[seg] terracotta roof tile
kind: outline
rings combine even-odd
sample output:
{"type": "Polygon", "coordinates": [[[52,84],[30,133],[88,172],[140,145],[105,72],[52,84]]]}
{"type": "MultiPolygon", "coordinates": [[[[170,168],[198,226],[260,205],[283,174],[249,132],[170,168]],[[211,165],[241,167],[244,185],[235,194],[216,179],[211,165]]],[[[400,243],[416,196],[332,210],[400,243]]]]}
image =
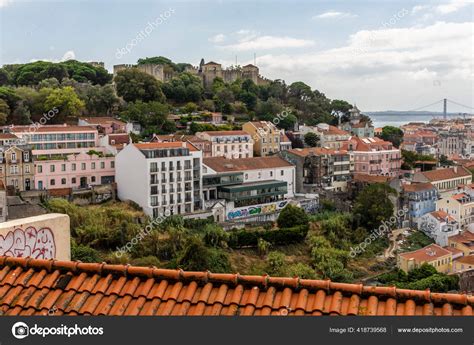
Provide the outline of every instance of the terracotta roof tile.
{"type": "Polygon", "coordinates": [[[451,179],[471,176],[471,172],[469,171],[465,168],[461,166],[460,166],[456,168],[450,168],[440,169],[422,172],[421,174],[422,174],[430,181],[438,181],[451,179]]]}
{"type": "Polygon", "coordinates": [[[269,156],[265,157],[256,157],[236,159],[228,159],[223,157],[219,157],[203,158],[203,164],[207,166],[213,170],[217,172],[227,172],[236,171],[238,172],[248,170],[273,169],[272,168],[292,167],[292,164],[277,156],[269,156]]]}
{"type": "Polygon", "coordinates": [[[384,287],[364,286],[359,284],[334,283],[329,281],[261,276],[242,276],[238,274],[227,274],[203,272],[187,272],[175,270],[102,264],[89,264],[73,262],[0,257],[0,310],[6,315],[47,315],[54,307],[55,315],[277,315],[281,316],[292,315],[473,315],[474,297],[463,294],[446,294],[384,287]]]}

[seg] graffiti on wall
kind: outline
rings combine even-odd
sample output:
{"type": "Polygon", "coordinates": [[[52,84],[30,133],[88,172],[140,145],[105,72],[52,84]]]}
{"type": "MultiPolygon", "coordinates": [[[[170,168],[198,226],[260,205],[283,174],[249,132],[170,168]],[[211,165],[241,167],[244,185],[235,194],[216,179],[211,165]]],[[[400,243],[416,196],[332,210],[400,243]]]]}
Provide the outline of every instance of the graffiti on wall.
{"type": "Polygon", "coordinates": [[[23,257],[30,257],[42,259],[48,259],[55,258],[56,250],[56,245],[53,233],[50,228],[42,228],[38,230],[34,227],[29,226],[25,230],[18,228],[13,231],[8,232],[7,236],[0,235],[0,256],[23,257]]]}
{"type": "Polygon", "coordinates": [[[264,205],[259,205],[251,206],[233,210],[229,212],[227,216],[229,220],[254,216],[273,213],[279,211],[285,207],[288,203],[288,201],[281,201],[281,202],[264,205]]]}

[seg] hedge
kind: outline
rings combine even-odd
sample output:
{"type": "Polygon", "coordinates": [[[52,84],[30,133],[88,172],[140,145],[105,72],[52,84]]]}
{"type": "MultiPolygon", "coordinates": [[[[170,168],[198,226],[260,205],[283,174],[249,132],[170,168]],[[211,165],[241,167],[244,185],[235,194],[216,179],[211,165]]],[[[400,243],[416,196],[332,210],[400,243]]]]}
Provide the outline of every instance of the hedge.
{"type": "Polygon", "coordinates": [[[284,245],[303,241],[306,237],[308,230],[308,225],[302,225],[290,228],[284,228],[276,230],[257,230],[259,231],[251,230],[240,230],[232,231],[230,235],[230,239],[228,244],[231,248],[254,247],[258,246],[258,239],[260,238],[274,245],[284,245]]]}

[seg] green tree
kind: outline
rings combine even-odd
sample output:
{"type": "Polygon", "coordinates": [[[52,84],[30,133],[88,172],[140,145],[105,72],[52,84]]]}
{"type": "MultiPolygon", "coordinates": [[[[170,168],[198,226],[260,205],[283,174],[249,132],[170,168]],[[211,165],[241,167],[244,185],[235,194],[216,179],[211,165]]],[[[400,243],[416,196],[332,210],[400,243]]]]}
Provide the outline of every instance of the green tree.
{"type": "Polygon", "coordinates": [[[266,264],[266,273],[270,275],[277,276],[285,276],[287,267],[285,260],[285,255],[281,252],[276,251],[272,251],[267,255],[266,264]]]}
{"type": "Polygon", "coordinates": [[[174,123],[167,120],[167,115],[169,112],[169,107],[165,104],[157,102],[151,102],[145,103],[141,101],[138,101],[133,103],[129,103],[126,108],[121,114],[122,118],[131,121],[138,122],[141,126],[145,128],[144,135],[150,135],[154,133],[159,134],[167,134],[175,131],[174,123]]]}
{"type": "Polygon", "coordinates": [[[59,111],[58,115],[51,119],[52,123],[59,123],[63,122],[69,116],[73,117],[79,115],[84,108],[85,105],[83,101],[79,99],[77,95],[72,87],[64,87],[53,90],[46,99],[43,110],[46,112],[50,111],[52,109],[57,108],[59,111]]]}
{"type": "Polygon", "coordinates": [[[4,125],[6,123],[10,113],[10,108],[7,103],[7,102],[2,99],[0,99],[0,125],[4,125]]]}
{"type": "Polygon", "coordinates": [[[354,203],[353,213],[355,217],[360,223],[360,225],[370,230],[378,228],[384,220],[387,221],[393,216],[394,208],[392,203],[389,197],[392,195],[396,195],[396,191],[386,184],[378,183],[377,183],[366,186],[358,195],[354,203]]]}
{"type": "Polygon", "coordinates": [[[288,228],[308,224],[309,218],[305,211],[302,208],[289,204],[281,211],[277,220],[277,225],[278,223],[279,228],[288,228]]]}
{"type": "Polygon", "coordinates": [[[7,70],[3,69],[5,68],[0,68],[0,86],[9,85],[11,81],[11,79],[10,75],[7,70]]]}
{"type": "Polygon", "coordinates": [[[104,86],[98,85],[89,85],[86,90],[82,98],[85,103],[86,108],[89,114],[100,115],[110,115],[114,109],[118,106],[119,100],[115,93],[113,86],[109,84],[104,86]]]}
{"type": "Polygon", "coordinates": [[[400,128],[392,126],[387,126],[383,127],[382,132],[380,136],[383,140],[390,141],[394,146],[398,148],[402,142],[404,133],[403,132],[400,128]]]}
{"type": "Polygon", "coordinates": [[[306,145],[312,147],[316,147],[318,144],[320,140],[319,136],[316,133],[312,132],[307,132],[304,137],[304,141],[306,145]]]}
{"type": "Polygon", "coordinates": [[[207,247],[222,248],[226,248],[230,237],[229,233],[220,226],[216,224],[207,224],[204,228],[204,234],[203,239],[207,247]]]}
{"type": "Polygon", "coordinates": [[[146,102],[153,101],[164,102],[165,97],[161,89],[160,84],[154,77],[143,72],[135,68],[130,68],[118,72],[115,79],[117,94],[128,102],[132,102],[141,101],[146,102]]]}

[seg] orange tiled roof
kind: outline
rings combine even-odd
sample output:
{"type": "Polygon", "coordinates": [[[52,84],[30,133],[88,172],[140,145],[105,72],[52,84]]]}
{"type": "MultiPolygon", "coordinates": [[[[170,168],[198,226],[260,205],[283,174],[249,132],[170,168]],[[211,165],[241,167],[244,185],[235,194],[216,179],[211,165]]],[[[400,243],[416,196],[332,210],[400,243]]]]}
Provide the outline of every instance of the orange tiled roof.
{"type": "Polygon", "coordinates": [[[456,170],[453,168],[449,168],[433,170],[429,171],[421,172],[428,180],[433,181],[438,181],[451,179],[463,177],[471,176],[471,172],[461,166],[459,166],[456,170]]]}
{"type": "Polygon", "coordinates": [[[463,264],[474,265],[474,255],[469,255],[467,256],[463,256],[459,258],[458,258],[454,260],[463,264]]]}
{"type": "Polygon", "coordinates": [[[296,155],[303,157],[305,157],[309,155],[309,154],[322,155],[344,155],[348,154],[348,151],[344,149],[339,150],[326,148],[324,147],[311,147],[307,148],[297,148],[289,150],[287,151],[289,152],[296,155]]]}
{"type": "Polygon", "coordinates": [[[360,173],[355,173],[353,176],[353,181],[357,182],[378,183],[386,183],[394,179],[394,177],[378,175],[371,175],[360,173]]]}
{"type": "Polygon", "coordinates": [[[235,135],[242,136],[250,136],[250,134],[242,130],[231,130],[227,131],[205,131],[200,133],[204,133],[210,136],[237,136],[235,135]]]}
{"type": "Polygon", "coordinates": [[[268,169],[275,168],[290,167],[294,166],[292,164],[283,159],[278,156],[269,156],[265,157],[255,157],[236,159],[229,159],[222,157],[211,157],[202,159],[204,164],[213,170],[217,172],[239,171],[252,170],[268,169]]]}
{"type": "Polygon", "coordinates": [[[436,244],[432,244],[418,250],[403,253],[399,254],[401,256],[407,259],[413,259],[419,262],[430,262],[437,259],[452,253],[444,248],[443,248],[436,244]]]}
{"type": "MultiPolygon", "coordinates": [[[[437,210],[439,211],[434,211],[430,213],[431,215],[439,221],[444,221],[448,220],[451,222],[456,222],[455,218],[454,218],[446,212],[441,210],[437,210]]],[[[447,248],[446,248],[446,249],[450,250],[447,248]]]]}
{"type": "Polygon", "coordinates": [[[216,274],[208,272],[189,272],[154,268],[23,258],[0,257],[0,311],[5,315],[47,315],[49,310],[55,307],[55,315],[229,315],[281,315],[468,315],[473,316],[474,296],[462,294],[433,293],[428,290],[422,291],[332,282],[328,280],[308,280],[296,278],[281,278],[265,276],[248,276],[236,274],[216,274]]]}
{"type": "Polygon", "coordinates": [[[473,247],[474,245],[474,233],[472,233],[468,231],[464,231],[464,232],[457,235],[451,236],[448,239],[449,242],[453,242],[457,243],[462,244],[468,247],[473,247]]]}
{"type": "Polygon", "coordinates": [[[404,184],[403,187],[404,191],[407,192],[415,192],[427,190],[432,189],[435,187],[430,183],[413,183],[411,184],[404,184]]]}

